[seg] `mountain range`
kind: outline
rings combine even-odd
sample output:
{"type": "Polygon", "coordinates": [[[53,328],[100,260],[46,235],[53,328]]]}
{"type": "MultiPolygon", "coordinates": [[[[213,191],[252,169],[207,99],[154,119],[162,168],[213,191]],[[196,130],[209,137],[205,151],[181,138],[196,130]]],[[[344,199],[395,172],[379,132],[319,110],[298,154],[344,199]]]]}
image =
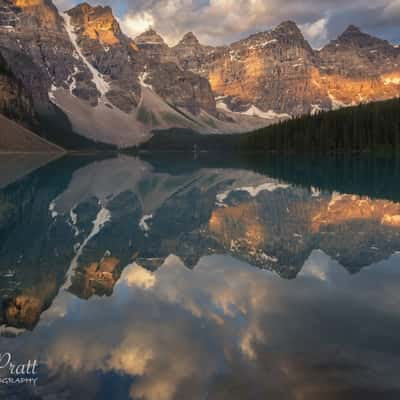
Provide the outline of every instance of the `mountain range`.
{"type": "Polygon", "coordinates": [[[157,32],[151,29],[132,39],[124,34],[110,7],[93,7],[85,2],[61,14],[50,0],[0,0],[0,113],[64,147],[84,147],[93,141],[121,147],[132,146],[149,139],[152,131],[170,128],[186,128],[202,133],[237,133],[263,127],[284,119],[361,103],[400,96],[400,48],[386,41],[371,36],[350,25],[343,34],[320,50],[313,50],[295,23],[288,21],[269,31],[258,33],[226,46],[213,47],[201,44],[193,33],[187,33],[177,45],[170,47],[157,32]]]}

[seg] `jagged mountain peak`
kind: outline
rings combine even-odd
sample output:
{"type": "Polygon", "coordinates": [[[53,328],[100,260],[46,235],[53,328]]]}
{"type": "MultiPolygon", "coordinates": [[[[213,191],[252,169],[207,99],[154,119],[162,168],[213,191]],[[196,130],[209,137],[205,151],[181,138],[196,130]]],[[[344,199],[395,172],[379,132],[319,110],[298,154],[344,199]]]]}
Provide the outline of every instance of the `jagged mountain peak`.
{"type": "Polygon", "coordinates": [[[58,13],[57,9],[51,0],[10,0],[4,1],[0,1],[0,5],[2,9],[0,13],[0,18],[3,19],[3,18],[7,19],[7,15],[10,16],[14,14],[14,18],[11,18],[11,26],[15,26],[15,24],[19,19],[19,17],[15,17],[15,15],[21,12],[34,18],[29,22],[28,25],[35,24],[38,28],[42,28],[47,30],[60,29],[59,22],[58,13]]]}
{"type": "Polygon", "coordinates": [[[304,48],[307,52],[311,54],[313,52],[311,47],[307,40],[304,37],[303,33],[295,22],[288,20],[290,21],[285,21],[279,24],[276,28],[269,32],[271,37],[278,40],[281,44],[304,48]]]}
{"type": "Polygon", "coordinates": [[[86,2],[81,2],[83,3],[80,3],[75,6],[66,12],[71,11],[75,9],[80,9],[85,10],[87,11],[92,9],[93,8],[90,4],[86,2]]]}
{"type": "Polygon", "coordinates": [[[95,19],[100,17],[112,19],[115,19],[113,13],[112,8],[108,6],[103,6],[99,5],[97,6],[93,6],[86,2],[83,2],[78,4],[66,12],[68,14],[81,13],[86,16],[95,19]]]}
{"type": "Polygon", "coordinates": [[[82,2],[84,3],[80,3],[73,7],[71,10],[76,9],[80,9],[85,12],[101,11],[111,13],[112,15],[112,8],[108,6],[96,5],[98,6],[93,6],[86,2],[82,2]]]}
{"type": "Polygon", "coordinates": [[[186,45],[190,44],[195,45],[199,44],[199,40],[198,39],[194,34],[193,32],[187,32],[178,44],[186,44],[186,45]]]}
{"type": "Polygon", "coordinates": [[[351,24],[351,25],[348,26],[344,32],[343,35],[355,34],[359,34],[362,33],[361,29],[357,26],[351,24]]]}
{"type": "Polygon", "coordinates": [[[265,48],[273,44],[286,45],[305,48],[308,52],[312,52],[311,46],[309,44],[305,39],[301,31],[295,22],[291,21],[284,21],[273,29],[253,34],[246,38],[232,44],[230,46],[236,48],[246,46],[250,48],[265,48]]]}
{"type": "Polygon", "coordinates": [[[71,9],[67,11],[67,14],[72,15],[80,13],[89,18],[89,15],[91,20],[102,18],[102,19],[107,20],[107,19],[111,22],[117,22],[113,14],[112,8],[108,6],[103,6],[99,5],[94,7],[89,4],[85,2],[77,5],[71,9]]]}
{"type": "Polygon", "coordinates": [[[273,31],[274,32],[282,32],[287,34],[298,35],[303,36],[301,31],[296,23],[293,21],[287,20],[289,21],[284,21],[277,26],[273,31]]]}
{"type": "Polygon", "coordinates": [[[153,44],[160,45],[165,44],[164,40],[153,28],[149,28],[148,30],[139,35],[134,39],[136,44],[140,45],[141,44],[153,44]]]}
{"type": "Polygon", "coordinates": [[[119,43],[122,36],[122,33],[119,25],[113,14],[112,9],[108,6],[99,6],[93,7],[89,4],[85,2],[78,5],[66,12],[71,17],[73,25],[79,27],[85,35],[94,40],[99,40],[102,44],[113,45],[119,43]]]}
{"type": "Polygon", "coordinates": [[[368,35],[369,34],[363,32],[360,28],[354,25],[349,25],[341,35],[340,34],[337,40],[340,41],[350,41],[348,40],[354,41],[359,40],[363,38],[372,38],[372,36],[368,35]]]}
{"type": "Polygon", "coordinates": [[[353,47],[360,47],[360,48],[386,45],[390,44],[386,40],[382,40],[362,31],[360,28],[354,25],[349,25],[345,31],[333,42],[336,45],[343,45],[353,47]]]}

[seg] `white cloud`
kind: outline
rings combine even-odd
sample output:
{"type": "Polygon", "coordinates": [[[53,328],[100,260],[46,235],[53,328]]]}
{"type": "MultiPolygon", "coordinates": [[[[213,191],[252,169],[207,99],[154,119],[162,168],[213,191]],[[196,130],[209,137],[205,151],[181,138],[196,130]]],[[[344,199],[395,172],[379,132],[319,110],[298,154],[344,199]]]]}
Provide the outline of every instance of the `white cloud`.
{"type": "Polygon", "coordinates": [[[396,16],[400,16],[400,0],[392,0],[391,2],[390,0],[384,9],[384,15],[388,17],[392,18],[396,16]]]}
{"type": "Polygon", "coordinates": [[[123,283],[130,287],[135,287],[133,286],[139,287],[145,289],[151,289],[155,285],[156,279],[155,275],[149,271],[137,264],[133,264],[126,267],[121,277],[120,283],[123,283]]]}
{"type": "Polygon", "coordinates": [[[313,43],[316,46],[323,46],[327,42],[328,38],[328,32],[327,28],[328,24],[328,19],[324,17],[314,22],[301,25],[300,27],[306,39],[313,43]]]}
{"type": "Polygon", "coordinates": [[[139,376],[142,376],[145,372],[148,364],[154,356],[152,350],[144,347],[143,346],[142,338],[140,336],[133,333],[126,338],[124,340],[118,347],[111,352],[110,358],[107,367],[114,370],[128,374],[139,376]]]}
{"type": "Polygon", "coordinates": [[[122,30],[128,37],[134,38],[140,34],[153,27],[155,23],[154,18],[149,12],[145,11],[144,12],[140,12],[136,14],[126,14],[119,22],[122,30]]]}

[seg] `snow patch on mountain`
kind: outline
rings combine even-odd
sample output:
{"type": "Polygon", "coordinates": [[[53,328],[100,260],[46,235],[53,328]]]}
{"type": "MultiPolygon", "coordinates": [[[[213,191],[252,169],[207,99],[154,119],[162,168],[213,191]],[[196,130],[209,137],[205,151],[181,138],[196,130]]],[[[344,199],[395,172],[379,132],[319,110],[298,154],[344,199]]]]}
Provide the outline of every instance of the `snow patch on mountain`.
{"type": "Polygon", "coordinates": [[[273,192],[279,189],[286,189],[290,187],[290,185],[276,182],[267,182],[257,186],[252,186],[240,187],[228,190],[216,195],[217,202],[222,204],[229,196],[233,192],[246,192],[253,198],[263,191],[273,192]]]}
{"type": "Polygon", "coordinates": [[[57,89],[57,87],[53,84],[52,84],[50,89],[48,93],[49,98],[52,103],[55,103],[56,102],[55,93],[57,89]]]}
{"type": "Polygon", "coordinates": [[[219,98],[215,99],[217,100],[216,105],[217,109],[219,109],[226,112],[234,112],[232,111],[231,111],[225,103],[225,102],[219,99],[219,98]]]}
{"type": "Polygon", "coordinates": [[[392,84],[396,85],[400,85],[400,75],[398,76],[385,77],[383,80],[385,86],[392,85],[392,84]]]}
{"type": "Polygon", "coordinates": [[[74,28],[71,23],[71,17],[65,13],[61,13],[61,16],[64,20],[65,24],[65,28],[70,38],[72,44],[78,55],[88,68],[92,74],[93,78],[91,79],[103,98],[110,89],[110,85],[105,79],[103,75],[98,72],[87,59],[82,52],[77,42],[77,36],[74,28]]]}
{"type": "Polygon", "coordinates": [[[142,87],[145,87],[150,89],[153,90],[153,89],[152,85],[146,83],[146,81],[149,77],[151,75],[147,72],[144,72],[140,74],[138,78],[140,83],[142,87]]]}
{"type": "Polygon", "coordinates": [[[270,120],[274,119],[278,119],[291,118],[290,114],[284,113],[276,113],[275,111],[271,110],[264,112],[255,106],[253,105],[246,111],[241,113],[241,114],[270,120]]]}
{"type": "Polygon", "coordinates": [[[144,232],[147,234],[150,230],[150,226],[148,225],[148,221],[150,221],[153,217],[153,215],[151,214],[149,215],[144,215],[141,219],[139,223],[139,228],[144,232]]]}
{"type": "Polygon", "coordinates": [[[80,232],[77,225],[78,220],[78,216],[75,211],[75,207],[70,210],[70,225],[74,232],[74,237],[78,236],[80,232]]]}
{"type": "Polygon", "coordinates": [[[17,328],[3,324],[3,325],[0,326],[0,336],[5,337],[16,337],[26,332],[26,329],[23,329],[17,328]]]}
{"type": "Polygon", "coordinates": [[[264,261],[268,263],[278,263],[279,259],[273,256],[271,256],[267,254],[264,252],[263,251],[260,255],[260,258],[264,261]]]}
{"type": "Polygon", "coordinates": [[[272,110],[265,112],[253,105],[252,104],[248,110],[243,112],[239,112],[231,111],[224,101],[224,97],[220,97],[215,100],[217,100],[216,107],[222,111],[228,112],[230,113],[239,114],[250,117],[255,117],[263,119],[272,120],[286,119],[290,119],[291,117],[288,113],[278,113],[272,110]]]}
{"type": "Polygon", "coordinates": [[[317,198],[321,196],[321,190],[318,188],[311,186],[310,190],[313,198],[317,198]]]}
{"type": "Polygon", "coordinates": [[[269,40],[261,44],[261,47],[265,47],[278,42],[278,40],[276,39],[271,39],[273,40],[269,40]]]}
{"type": "Polygon", "coordinates": [[[78,266],[78,261],[84,249],[91,239],[99,233],[105,225],[105,224],[111,220],[111,215],[108,209],[101,207],[95,219],[92,223],[93,227],[90,233],[79,248],[76,254],[71,263],[66,275],[66,280],[63,286],[63,289],[67,289],[71,286],[72,280],[72,276],[78,266]]]}
{"type": "Polygon", "coordinates": [[[311,108],[310,114],[312,115],[316,115],[323,111],[322,107],[318,104],[313,104],[312,103],[311,108]]]}
{"type": "Polygon", "coordinates": [[[251,50],[255,49],[264,48],[273,44],[277,43],[279,41],[276,39],[272,39],[260,43],[254,44],[256,45],[252,45],[248,48],[251,50]]]}
{"type": "Polygon", "coordinates": [[[53,219],[57,217],[59,212],[55,211],[56,205],[55,201],[52,201],[49,205],[49,210],[50,214],[53,219]]]}
{"type": "Polygon", "coordinates": [[[345,103],[337,99],[329,92],[328,91],[328,95],[331,101],[333,111],[341,108],[345,108],[351,106],[351,105],[345,103]]]}
{"type": "Polygon", "coordinates": [[[333,192],[331,198],[331,200],[328,205],[328,211],[331,210],[332,207],[336,205],[335,204],[339,202],[346,197],[342,194],[337,192],[333,192]]]}
{"type": "Polygon", "coordinates": [[[78,68],[75,65],[74,67],[74,71],[68,78],[66,83],[69,85],[69,89],[71,94],[73,94],[73,90],[77,89],[76,88],[76,75],[80,72],[78,68]]]}

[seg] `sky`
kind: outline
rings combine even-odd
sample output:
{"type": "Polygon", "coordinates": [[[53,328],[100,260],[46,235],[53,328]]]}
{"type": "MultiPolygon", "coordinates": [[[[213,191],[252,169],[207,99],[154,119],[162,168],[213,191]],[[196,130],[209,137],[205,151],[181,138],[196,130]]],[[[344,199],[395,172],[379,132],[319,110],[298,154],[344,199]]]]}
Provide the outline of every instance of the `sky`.
{"type": "MultiPolygon", "coordinates": [[[[176,44],[186,32],[192,31],[203,44],[218,45],[227,44],[254,33],[271,29],[283,21],[292,20],[298,24],[314,48],[319,48],[344,31],[349,24],[359,26],[362,30],[395,43],[400,43],[400,0],[240,0],[89,0],[90,5],[110,5],[121,24],[122,29],[129,37],[134,37],[151,27],[161,34],[169,45],[176,44]]],[[[55,0],[56,5],[63,11],[80,2],[76,0],[55,0]]]]}

